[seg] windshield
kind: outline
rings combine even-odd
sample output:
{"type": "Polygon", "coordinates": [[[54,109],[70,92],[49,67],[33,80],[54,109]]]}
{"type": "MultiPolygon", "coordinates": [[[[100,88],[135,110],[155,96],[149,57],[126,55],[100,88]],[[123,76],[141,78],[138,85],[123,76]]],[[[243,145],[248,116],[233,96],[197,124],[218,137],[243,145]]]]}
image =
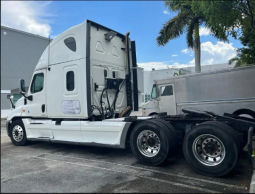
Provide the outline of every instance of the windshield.
{"type": "Polygon", "coordinates": [[[157,98],[156,85],[157,84],[154,84],[152,89],[151,96],[152,100],[153,99],[157,98]]]}

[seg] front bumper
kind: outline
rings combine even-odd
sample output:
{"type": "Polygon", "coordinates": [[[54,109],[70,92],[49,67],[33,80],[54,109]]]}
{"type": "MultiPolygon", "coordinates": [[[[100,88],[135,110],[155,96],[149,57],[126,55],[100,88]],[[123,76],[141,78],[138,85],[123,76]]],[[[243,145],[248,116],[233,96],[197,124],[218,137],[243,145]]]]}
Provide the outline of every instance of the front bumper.
{"type": "Polygon", "coordinates": [[[11,121],[7,121],[6,124],[6,128],[7,134],[10,138],[9,130],[10,124],[11,121]]]}

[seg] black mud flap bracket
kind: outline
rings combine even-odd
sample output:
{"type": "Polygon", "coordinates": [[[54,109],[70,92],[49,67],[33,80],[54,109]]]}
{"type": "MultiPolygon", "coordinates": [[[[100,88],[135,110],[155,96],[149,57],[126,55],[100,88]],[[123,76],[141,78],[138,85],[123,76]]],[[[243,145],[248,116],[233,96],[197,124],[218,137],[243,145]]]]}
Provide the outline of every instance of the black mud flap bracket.
{"type": "Polygon", "coordinates": [[[255,158],[252,157],[253,151],[252,144],[253,128],[254,127],[250,127],[248,133],[248,144],[247,142],[248,155],[249,159],[248,157],[249,162],[253,167],[254,170],[255,168],[255,158]]]}

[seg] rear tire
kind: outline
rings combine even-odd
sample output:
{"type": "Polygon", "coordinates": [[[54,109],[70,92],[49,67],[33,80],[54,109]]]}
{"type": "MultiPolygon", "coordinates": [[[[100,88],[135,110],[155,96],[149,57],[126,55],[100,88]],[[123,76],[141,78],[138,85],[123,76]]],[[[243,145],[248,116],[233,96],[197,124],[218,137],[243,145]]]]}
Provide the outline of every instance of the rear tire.
{"type": "Polygon", "coordinates": [[[14,121],[11,125],[9,131],[10,129],[10,137],[13,144],[17,146],[22,146],[26,145],[27,141],[26,133],[25,128],[22,121],[21,120],[18,120],[14,121]]]}
{"type": "Polygon", "coordinates": [[[184,155],[189,164],[199,173],[207,176],[220,177],[225,175],[229,173],[235,166],[237,162],[238,158],[238,148],[234,139],[230,134],[231,133],[222,126],[206,122],[206,123],[198,125],[194,127],[186,134],[184,138],[183,149],[184,155]]]}
{"type": "Polygon", "coordinates": [[[153,119],[155,120],[151,120],[149,121],[154,121],[158,122],[163,125],[164,125],[165,128],[168,133],[168,137],[170,144],[168,157],[170,157],[174,154],[179,143],[179,138],[177,133],[174,127],[168,122],[162,119],[153,119]]]}
{"type": "Polygon", "coordinates": [[[228,134],[232,137],[236,144],[238,148],[239,153],[245,145],[243,146],[244,143],[239,140],[237,133],[232,127],[222,122],[216,121],[207,121],[209,122],[202,123],[202,125],[205,124],[211,124],[216,126],[217,127],[223,128],[221,129],[229,132],[228,134]]]}
{"type": "Polygon", "coordinates": [[[142,122],[136,125],[131,133],[130,140],[130,146],[133,153],[139,162],[140,162],[146,165],[150,165],[155,166],[159,165],[165,161],[168,158],[169,148],[170,143],[168,138],[169,134],[165,129],[165,127],[160,124],[156,122],[152,122],[149,120],[145,121],[147,122],[142,122]]]}

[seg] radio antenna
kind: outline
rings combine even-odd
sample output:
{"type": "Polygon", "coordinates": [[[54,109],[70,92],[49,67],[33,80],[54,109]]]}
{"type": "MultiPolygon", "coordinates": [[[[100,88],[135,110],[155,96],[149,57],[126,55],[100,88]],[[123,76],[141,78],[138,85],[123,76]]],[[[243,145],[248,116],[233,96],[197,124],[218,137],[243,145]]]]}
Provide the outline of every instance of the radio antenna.
{"type": "Polygon", "coordinates": [[[50,66],[49,68],[50,62],[50,41],[51,43],[50,39],[50,35],[49,34],[49,39],[48,52],[48,69],[50,72],[50,66]]]}

